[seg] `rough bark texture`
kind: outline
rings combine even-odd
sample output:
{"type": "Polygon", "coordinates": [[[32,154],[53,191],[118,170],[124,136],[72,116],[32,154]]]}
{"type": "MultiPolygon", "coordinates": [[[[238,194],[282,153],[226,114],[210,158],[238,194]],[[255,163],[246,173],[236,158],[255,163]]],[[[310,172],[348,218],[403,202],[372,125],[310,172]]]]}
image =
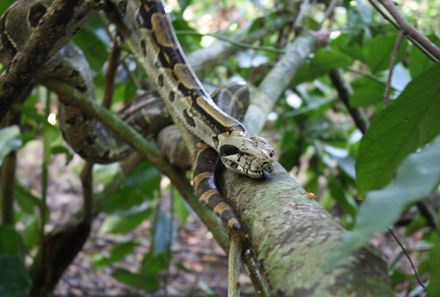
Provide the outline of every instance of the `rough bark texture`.
{"type": "Polygon", "coordinates": [[[272,289],[273,296],[320,296],[394,296],[390,286],[385,263],[373,248],[364,248],[356,252],[341,266],[328,270],[328,256],[331,251],[342,247],[341,239],[346,231],[316,202],[308,198],[308,194],[298,185],[280,165],[276,164],[274,172],[266,179],[254,180],[226,171],[222,178],[222,190],[240,216],[241,221],[249,237],[251,248],[263,270],[272,289]]]}

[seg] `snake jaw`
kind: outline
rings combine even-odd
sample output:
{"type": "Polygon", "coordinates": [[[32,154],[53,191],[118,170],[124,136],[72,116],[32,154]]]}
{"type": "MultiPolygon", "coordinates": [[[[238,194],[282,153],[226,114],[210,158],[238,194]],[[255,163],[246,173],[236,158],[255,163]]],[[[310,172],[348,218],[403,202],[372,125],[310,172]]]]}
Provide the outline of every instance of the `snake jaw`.
{"type": "Polygon", "coordinates": [[[224,139],[219,146],[219,151],[220,157],[225,167],[235,172],[254,178],[260,178],[273,171],[272,164],[273,150],[270,144],[263,138],[256,136],[251,137],[239,136],[232,136],[224,139]]]}

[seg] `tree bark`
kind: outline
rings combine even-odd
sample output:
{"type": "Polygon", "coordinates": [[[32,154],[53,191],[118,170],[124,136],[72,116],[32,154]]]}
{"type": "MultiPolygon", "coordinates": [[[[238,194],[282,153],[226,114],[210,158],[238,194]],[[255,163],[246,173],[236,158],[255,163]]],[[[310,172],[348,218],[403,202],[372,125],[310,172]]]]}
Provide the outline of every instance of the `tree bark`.
{"type": "Polygon", "coordinates": [[[249,236],[249,244],[260,265],[272,289],[272,296],[314,296],[318,297],[331,296],[376,296],[393,296],[393,292],[390,286],[385,263],[375,249],[367,247],[356,252],[343,264],[333,269],[328,269],[328,256],[332,250],[341,248],[343,244],[342,239],[346,232],[315,200],[310,200],[305,190],[299,186],[293,178],[277,163],[274,167],[274,172],[265,179],[256,180],[241,176],[229,171],[225,171],[221,178],[221,189],[239,215],[243,227],[249,236]]]}

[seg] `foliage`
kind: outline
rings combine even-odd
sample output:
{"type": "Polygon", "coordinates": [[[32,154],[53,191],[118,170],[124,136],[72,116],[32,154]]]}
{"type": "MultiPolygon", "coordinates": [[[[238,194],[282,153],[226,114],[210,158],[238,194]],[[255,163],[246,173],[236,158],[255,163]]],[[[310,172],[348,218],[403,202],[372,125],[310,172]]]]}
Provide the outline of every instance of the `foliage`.
{"type": "MultiPolygon", "coordinates": [[[[430,274],[428,296],[439,296],[440,274],[439,268],[440,244],[435,230],[428,228],[426,216],[415,210],[416,203],[438,189],[439,180],[440,88],[440,65],[433,62],[416,47],[405,39],[397,52],[392,53],[398,32],[362,0],[350,1],[343,1],[323,28],[332,32],[329,44],[315,52],[297,74],[277,103],[263,133],[275,143],[278,161],[299,179],[307,190],[318,194],[321,205],[338,218],[341,224],[352,231],[344,240],[340,253],[331,260],[339,259],[396,223],[405,215],[411,216],[411,223],[399,229],[407,237],[414,235],[418,244],[426,244],[430,248],[413,254],[418,259],[420,272],[430,274]],[[352,89],[349,104],[366,115],[371,124],[363,137],[328,76],[333,69],[340,69],[352,89]],[[383,102],[392,54],[396,56],[394,72],[390,85],[391,93],[389,106],[385,107],[383,102]]],[[[171,265],[173,257],[172,247],[177,229],[186,227],[191,210],[173,186],[164,186],[166,179],[149,163],[141,162],[129,176],[120,180],[120,167],[114,165],[94,166],[94,183],[95,197],[104,197],[100,211],[105,215],[97,236],[113,236],[118,239],[109,251],[90,255],[95,269],[111,268],[113,277],[123,284],[148,291],[157,290],[161,285],[161,274],[171,265]],[[126,269],[121,263],[145,245],[141,263],[135,269],[126,269]],[[125,239],[127,234],[146,224],[150,230],[148,239],[125,239]],[[171,196],[169,208],[163,207],[159,197],[171,196]]],[[[24,255],[35,255],[41,241],[40,226],[49,220],[49,208],[38,191],[27,188],[23,180],[26,173],[18,171],[13,195],[16,202],[14,216],[16,223],[14,227],[0,226],[0,296],[26,296],[31,286],[30,276],[24,261],[24,255]]],[[[169,4],[174,25],[186,53],[211,45],[215,39],[206,32],[232,38],[243,21],[226,26],[241,6],[247,8],[242,17],[251,22],[246,36],[268,26],[284,13],[292,1],[282,1],[276,8],[258,1],[202,1],[180,0],[169,4]]],[[[46,107],[46,100],[56,98],[38,86],[26,101],[16,109],[21,113],[20,125],[0,129],[0,164],[14,149],[20,154],[44,142],[44,153],[34,158],[60,162],[56,155],[61,155],[62,164],[77,174],[82,164],[63,140],[57,123],[49,119],[56,114],[55,106],[46,107]]],[[[251,44],[264,50],[238,47],[239,51],[218,62],[217,66],[202,70],[199,76],[209,89],[224,84],[232,77],[241,77],[256,87],[279,58],[278,54],[293,36],[290,25],[251,44]]],[[[74,42],[82,48],[94,72],[97,98],[103,97],[105,67],[112,41],[99,17],[93,17],[74,38],[74,42]]],[[[148,78],[124,44],[122,56],[125,66],[118,69],[112,110],[118,109],[133,98],[140,88],[149,87],[148,78]]],[[[319,0],[309,8],[301,24],[307,29],[316,29],[323,18],[322,4],[319,0]]],[[[410,291],[418,288],[410,272],[390,267],[390,276],[397,291],[404,281],[410,291]]],[[[426,10],[408,14],[410,20],[421,14],[429,14],[435,5],[430,1],[426,10]]],[[[3,0],[0,4],[0,15],[15,1],[3,0]]],[[[440,39],[432,32],[424,32],[435,44],[440,45],[440,39]]],[[[437,222],[440,223],[438,204],[433,203],[437,222]]]]}

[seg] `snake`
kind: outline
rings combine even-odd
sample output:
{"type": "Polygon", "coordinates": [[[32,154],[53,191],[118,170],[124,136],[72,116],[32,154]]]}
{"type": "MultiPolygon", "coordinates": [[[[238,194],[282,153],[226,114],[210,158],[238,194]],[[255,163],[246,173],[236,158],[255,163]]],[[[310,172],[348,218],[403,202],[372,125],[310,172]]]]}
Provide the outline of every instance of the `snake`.
{"type": "MultiPolygon", "coordinates": [[[[106,0],[107,6],[112,7],[119,13],[123,21],[128,42],[135,56],[151,78],[167,109],[179,121],[195,136],[217,152],[223,165],[230,170],[254,178],[261,178],[272,171],[273,149],[264,138],[250,135],[242,123],[223,111],[216,105],[192,70],[178,41],[170,21],[160,1],[135,0],[131,1],[117,0],[106,0]]],[[[125,158],[131,150],[104,128],[78,109],[67,104],[59,104],[60,125],[64,138],[79,155],[96,163],[108,163],[125,158]]],[[[7,64],[16,52],[22,49],[31,32],[36,28],[53,0],[21,0],[16,2],[5,12],[0,21],[0,61],[7,64]]],[[[71,85],[85,97],[95,100],[92,74],[81,50],[70,42],[45,63],[35,79],[42,84],[49,80],[60,80],[71,85]]]]}

